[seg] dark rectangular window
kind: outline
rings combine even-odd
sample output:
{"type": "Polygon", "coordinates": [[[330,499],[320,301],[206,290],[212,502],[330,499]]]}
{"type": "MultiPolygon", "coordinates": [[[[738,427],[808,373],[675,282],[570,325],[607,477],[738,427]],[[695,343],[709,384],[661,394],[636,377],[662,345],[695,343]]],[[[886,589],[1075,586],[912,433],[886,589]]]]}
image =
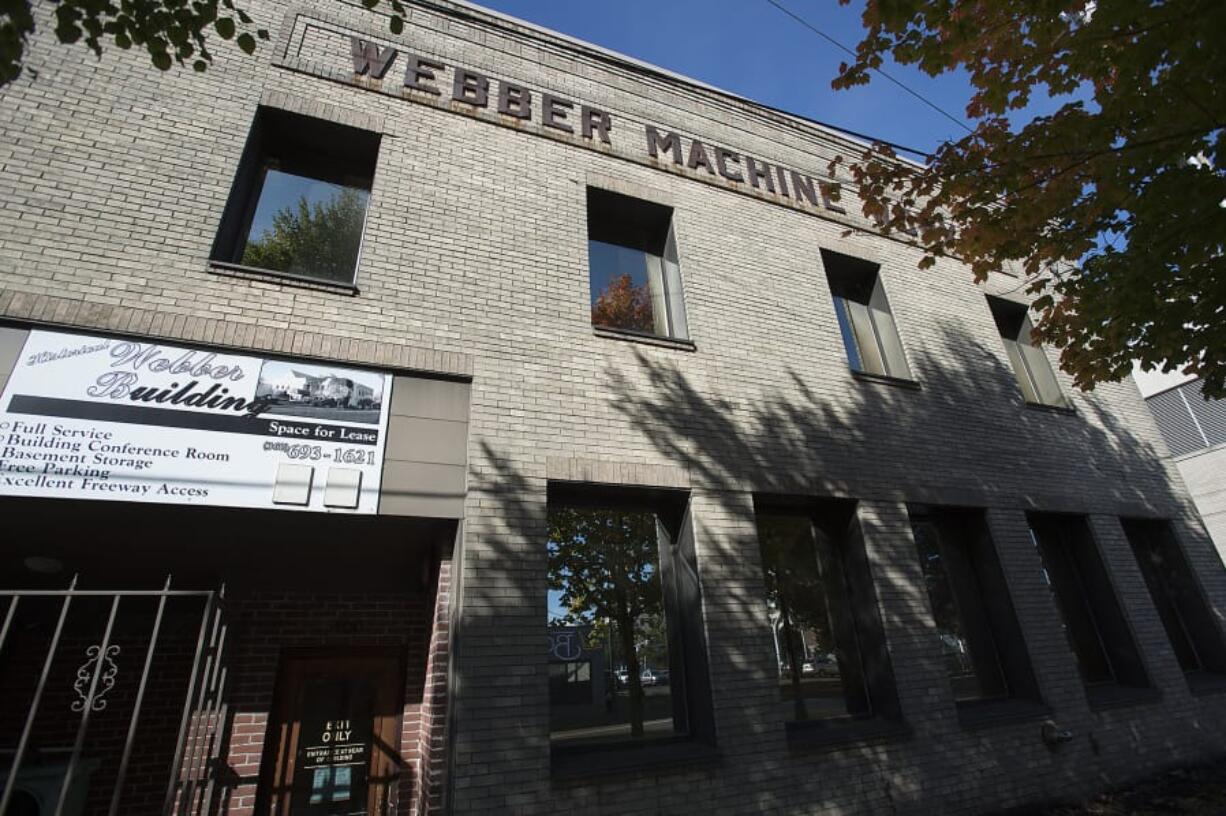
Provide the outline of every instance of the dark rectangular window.
{"type": "Polygon", "coordinates": [[[1148,589],[1181,667],[1188,675],[1211,674],[1226,674],[1226,643],[1215,616],[1198,584],[1184,553],[1166,521],[1149,519],[1122,519],[1121,523],[1137,560],[1148,589]]]}
{"type": "Polygon", "coordinates": [[[851,370],[910,380],[911,373],[881,279],[878,264],[822,249],[821,255],[834,303],[836,316],[851,370]]]}
{"type": "Polygon", "coordinates": [[[549,667],[550,673],[550,699],[561,704],[574,705],[588,705],[594,700],[603,700],[603,694],[597,697],[597,692],[602,690],[594,687],[592,680],[593,659],[584,660],[551,662],[549,667]]]}
{"type": "Polygon", "coordinates": [[[1061,390],[1050,362],[1042,348],[1032,338],[1032,326],[1026,305],[994,297],[987,297],[988,303],[1000,334],[1016,378],[1025,398],[1028,402],[1059,407],[1068,407],[1068,401],[1061,390]]]}
{"type": "Polygon", "coordinates": [[[1088,686],[1126,686],[1145,689],[1149,683],[1141,658],[1086,519],[1080,516],[1061,514],[1033,513],[1028,516],[1032,535],[1041,557],[1046,581],[1053,592],[1070,646],[1077,660],[1082,677],[1088,686]]]}
{"type": "Polygon", "coordinates": [[[671,209],[666,206],[595,188],[587,188],[591,320],[594,326],[687,340],[688,332],[671,209]]]}
{"type": "Polygon", "coordinates": [[[213,249],[213,261],[328,283],[353,285],[362,241],[367,207],[380,141],[378,134],[271,108],[259,108],[213,249]]]}
{"type": "Polygon", "coordinates": [[[550,716],[552,745],[565,750],[686,738],[711,739],[712,733],[698,590],[686,494],[676,492],[550,486],[548,516],[548,621],[550,637],[550,716]]]}
{"type": "Polygon", "coordinates": [[[829,500],[821,501],[759,497],[755,502],[758,534],[766,589],[766,613],[771,628],[782,705],[786,720],[799,721],[879,717],[896,720],[900,718],[897,696],[862,537],[852,501],[829,500]]]}
{"type": "Polygon", "coordinates": [[[944,661],[950,677],[955,699],[960,703],[981,700],[1023,699],[1038,702],[1039,694],[999,560],[982,511],[921,506],[909,507],[911,522],[944,661]]]}

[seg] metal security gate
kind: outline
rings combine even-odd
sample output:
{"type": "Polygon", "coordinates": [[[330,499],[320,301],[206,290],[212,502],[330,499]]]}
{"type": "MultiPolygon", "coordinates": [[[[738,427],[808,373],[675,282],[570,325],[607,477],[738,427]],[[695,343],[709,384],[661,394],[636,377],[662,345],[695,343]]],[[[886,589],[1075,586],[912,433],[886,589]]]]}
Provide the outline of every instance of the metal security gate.
{"type": "Polygon", "coordinates": [[[161,590],[78,590],[76,576],[63,590],[0,590],[0,609],[4,609],[0,633],[0,661],[5,659],[18,616],[28,606],[40,604],[52,626],[40,666],[30,666],[37,676],[0,797],[0,815],[8,813],[16,793],[24,764],[30,760],[31,739],[39,718],[58,717],[55,723],[73,736],[51,815],[64,816],[75,778],[82,774],[82,754],[92,723],[109,705],[108,695],[119,681],[121,653],[115,634],[127,611],[138,627],[153,603],[156,607],[141,656],[141,674],[134,693],[107,807],[94,798],[91,811],[119,815],[133,752],[156,654],[167,645],[163,630],[168,604],[189,601],[199,618],[182,707],[173,754],[168,768],[162,814],[208,814],[213,809],[219,759],[227,738],[226,669],[227,628],[224,611],[224,591],[172,590],[169,575],[161,590]],[[72,655],[61,653],[67,620],[75,605],[99,604],[106,621],[100,639],[84,648],[85,659],[68,678],[56,673],[72,655]],[[47,711],[44,706],[49,687],[70,683],[75,699],[61,711],[47,711]],[[131,607],[144,606],[143,614],[135,616],[131,607]]]}

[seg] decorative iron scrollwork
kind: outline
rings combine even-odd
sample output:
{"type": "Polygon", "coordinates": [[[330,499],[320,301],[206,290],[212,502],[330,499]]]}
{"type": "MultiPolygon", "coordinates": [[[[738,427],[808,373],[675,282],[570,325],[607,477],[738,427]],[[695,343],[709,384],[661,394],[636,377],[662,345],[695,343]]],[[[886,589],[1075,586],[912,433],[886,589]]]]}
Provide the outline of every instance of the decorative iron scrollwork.
{"type": "Polygon", "coordinates": [[[82,712],[88,704],[94,712],[105,709],[108,702],[102,698],[115,684],[119,668],[112,658],[120,652],[119,645],[111,645],[107,647],[105,655],[99,658],[101,647],[97,644],[86,648],[87,661],[78,668],[76,674],[77,678],[73,686],[79,698],[70,705],[73,712],[82,712]],[[102,669],[92,702],[89,697],[89,688],[96,667],[102,669]]]}

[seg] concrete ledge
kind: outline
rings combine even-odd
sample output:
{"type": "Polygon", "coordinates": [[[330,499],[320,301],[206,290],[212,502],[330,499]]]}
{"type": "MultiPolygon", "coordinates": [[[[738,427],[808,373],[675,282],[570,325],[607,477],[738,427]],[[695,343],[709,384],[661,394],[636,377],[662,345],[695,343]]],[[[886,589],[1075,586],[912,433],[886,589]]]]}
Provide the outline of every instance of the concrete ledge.
{"type": "Polygon", "coordinates": [[[587,186],[617,193],[642,200],[659,204],[676,209],[676,204],[675,196],[665,189],[628,181],[608,174],[590,171],[585,174],[585,181],[587,186]]]}
{"type": "Polygon", "coordinates": [[[473,373],[473,358],[466,354],[414,347],[392,342],[361,339],[290,329],[275,329],[264,326],[190,314],[164,312],[5,289],[0,289],[0,317],[49,327],[81,329],[154,338],[162,341],[201,344],[243,352],[265,352],[288,356],[348,362],[368,366],[470,379],[473,373]]]}
{"type": "Polygon", "coordinates": [[[378,133],[383,133],[385,129],[385,117],[321,102],[285,92],[268,89],[262,93],[260,104],[265,106],[324,120],[337,124],[378,133]]]}
{"type": "Polygon", "coordinates": [[[549,480],[617,485],[687,489],[692,486],[688,469],[679,466],[630,463],[552,456],[546,458],[546,475],[549,480]]]}

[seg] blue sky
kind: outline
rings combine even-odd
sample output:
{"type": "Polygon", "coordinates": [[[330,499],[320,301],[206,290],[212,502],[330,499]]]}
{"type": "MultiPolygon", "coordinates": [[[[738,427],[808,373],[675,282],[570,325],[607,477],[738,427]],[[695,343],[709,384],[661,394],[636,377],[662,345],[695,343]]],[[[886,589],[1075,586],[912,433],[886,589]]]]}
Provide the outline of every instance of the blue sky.
{"type": "MultiPolygon", "coordinates": [[[[249,235],[252,240],[259,239],[264,233],[272,228],[274,216],[287,207],[296,207],[300,198],[305,198],[311,207],[329,202],[345,189],[339,185],[270,169],[266,174],[249,235]]],[[[359,188],[358,193],[365,199],[367,193],[359,188]]]]}
{"type": "MultiPolygon", "coordinates": [[[[568,2],[561,0],[485,0],[481,5],[636,58],[763,103],[834,125],[923,150],[931,150],[940,142],[963,133],[957,125],[879,76],[866,87],[836,92],[829,86],[846,54],[763,0],[622,0],[606,3],[568,2]]],[[[861,39],[862,2],[840,7],[835,0],[780,0],[785,6],[852,49],[861,39]]],[[[885,70],[954,115],[962,119],[971,88],[962,74],[931,78],[913,68],[888,65],[885,70]]]]}

